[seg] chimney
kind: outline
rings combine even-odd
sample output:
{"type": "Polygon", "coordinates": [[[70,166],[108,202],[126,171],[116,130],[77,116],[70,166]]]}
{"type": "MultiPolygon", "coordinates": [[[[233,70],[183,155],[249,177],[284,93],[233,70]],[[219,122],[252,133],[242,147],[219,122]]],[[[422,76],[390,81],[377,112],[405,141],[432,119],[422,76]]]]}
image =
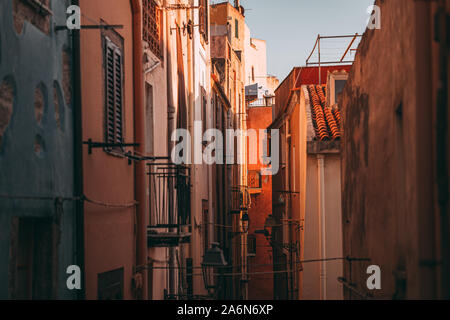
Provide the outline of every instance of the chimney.
{"type": "Polygon", "coordinates": [[[236,0],[234,1],[235,5],[235,8],[239,10],[240,10],[240,0],[236,0]]]}

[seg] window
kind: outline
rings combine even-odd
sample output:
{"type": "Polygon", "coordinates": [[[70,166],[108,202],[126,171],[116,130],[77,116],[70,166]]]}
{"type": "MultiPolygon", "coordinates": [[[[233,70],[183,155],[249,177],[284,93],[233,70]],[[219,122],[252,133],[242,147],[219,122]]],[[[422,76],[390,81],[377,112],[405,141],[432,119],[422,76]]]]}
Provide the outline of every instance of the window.
{"type": "Polygon", "coordinates": [[[10,298],[23,300],[34,299],[52,299],[54,285],[53,281],[54,275],[54,265],[53,260],[56,259],[56,249],[54,245],[53,232],[53,220],[49,218],[13,218],[11,233],[10,275],[10,298]]]}
{"type": "Polygon", "coordinates": [[[248,171],[248,184],[249,188],[256,189],[261,189],[262,187],[262,183],[261,174],[259,170],[252,170],[248,171]]]}
{"type": "Polygon", "coordinates": [[[265,130],[266,148],[267,146],[266,153],[266,157],[270,157],[273,155],[271,154],[272,148],[272,141],[271,136],[268,130],[265,130]]]}
{"type": "Polygon", "coordinates": [[[146,137],[150,137],[146,141],[146,150],[147,154],[153,154],[153,139],[150,138],[154,136],[154,119],[153,115],[154,109],[154,103],[153,86],[149,84],[146,81],[145,85],[146,105],[146,137]]]}
{"type": "Polygon", "coordinates": [[[255,70],[253,65],[252,67],[252,82],[256,81],[255,80],[255,70]]]}
{"type": "Polygon", "coordinates": [[[0,84],[0,116],[1,114],[0,121],[0,152],[2,149],[4,134],[10,122],[13,113],[13,109],[16,92],[15,83],[13,79],[7,76],[0,84]]]}
{"type": "MultiPolygon", "coordinates": [[[[119,144],[123,143],[124,132],[123,123],[123,57],[122,52],[124,51],[108,37],[104,37],[105,84],[105,142],[109,144],[119,144]]],[[[121,147],[116,147],[112,148],[108,148],[108,151],[117,150],[121,151],[121,147]]]]}
{"type": "Polygon", "coordinates": [[[162,40],[161,42],[162,36],[161,37],[162,24],[161,13],[155,1],[156,0],[143,0],[143,40],[147,42],[151,51],[160,59],[163,59],[162,40]]]}
{"type": "Polygon", "coordinates": [[[202,34],[205,41],[208,42],[209,33],[208,30],[209,26],[208,7],[208,0],[200,0],[199,19],[200,29],[200,33],[202,34]]]}
{"type": "Polygon", "coordinates": [[[203,133],[205,133],[207,129],[207,102],[206,91],[202,86],[201,90],[202,104],[202,127],[203,133]]]}
{"type": "Polygon", "coordinates": [[[343,90],[347,81],[348,80],[336,80],[335,83],[335,97],[337,98],[339,95],[343,90]]]}
{"type": "Polygon", "coordinates": [[[248,237],[248,256],[253,257],[256,255],[256,251],[257,243],[256,235],[254,234],[249,234],[248,237]]]}
{"type": "Polygon", "coordinates": [[[235,38],[239,38],[239,22],[236,18],[235,21],[235,38]]]}
{"type": "Polygon", "coordinates": [[[239,113],[239,117],[241,117],[243,113],[242,106],[242,97],[240,93],[238,98],[238,102],[239,110],[238,108],[239,113]]]}
{"type": "Polygon", "coordinates": [[[98,275],[98,300],[123,300],[124,296],[123,297],[124,289],[124,268],[119,269],[99,274],[98,275]]]}
{"type": "Polygon", "coordinates": [[[327,101],[328,105],[332,107],[333,106],[338,103],[338,99],[345,86],[348,76],[348,74],[344,71],[340,72],[334,72],[329,74],[327,84],[328,82],[327,91],[327,101]]]}
{"type": "Polygon", "coordinates": [[[24,21],[28,21],[38,28],[41,31],[47,34],[51,33],[50,32],[50,17],[52,14],[50,7],[50,0],[13,0],[13,11],[14,23],[15,29],[17,33],[22,33],[24,21]]]}

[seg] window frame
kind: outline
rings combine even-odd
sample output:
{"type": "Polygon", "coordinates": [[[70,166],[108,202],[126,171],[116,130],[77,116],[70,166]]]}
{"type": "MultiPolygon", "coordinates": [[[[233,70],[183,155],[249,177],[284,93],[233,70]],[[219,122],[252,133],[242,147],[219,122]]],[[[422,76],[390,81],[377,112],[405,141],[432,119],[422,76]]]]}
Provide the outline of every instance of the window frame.
{"type": "Polygon", "coordinates": [[[204,40],[207,44],[209,41],[209,1],[207,0],[199,0],[199,27],[200,33],[203,37],[204,40]]]}
{"type": "Polygon", "coordinates": [[[143,29],[143,41],[146,41],[148,43],[149,49],[156,57],[162,61],[164,60],[163,39],[162,35],[163,27],[163,18],[160,10],[155,0],[143,0],[143,13],[142,17],[143,29]]]}
{"type": "Polygon", "coordinates": [[[202,85],[201,88],[201,103],[202,111],[201,109],[202,115],[202,128],[203,134],[205,133],[208,128],[207,121],[207,104],[208,106],[207,94],[206,90],[202,85]]]}
{"type": "MultiPolygon", "coordinates": [[[[121,46],[115,42],[108,34],[102,34],[103,52],[103,59],[104,63],[103,67],[104,73],[104,92],[103,96],[104,100],[104,139],[105,143],[120,144],[125,142],[125,126],[124,107],[125,103],[124,90],[124,79],[125,75],[124,66],[124,53],[123,42],[121,46]],[[108,72],[108,59],[109,50],[113,50],[113,62],[114,68],[112,77],[114,97],[114,102],[112,108],[108,102],[108,87],[110,82],[108,72]],[[120,72],[120,106],[117,105],[116,97],[117,87],[117,72],[120,72]],[[116,58],[120,57],[120,70],[116,72],[117,63],[116,58]],[[112,125],[109,118],[110,111],[113,113],[112,125]],[[113,126],[112,131],[113,137],[110,136],[111,125],[113,126]],[[116,124],[120,123],[120,131],[116,124]]],[[[124,152],[124,147],[105,147],[105,152],[113,154],[124,152]]]]}
{"type": "Polygon", "coordinates": [[[262,177],[261,170],[248,170],[248,174],[247,174],[249,178],[249,189],[254,189],[258,190],[262,189],[263,184],[262,181],[262,177]],[[253,176],[258,177],[258,184],[257,186],[253,185],[250,184],[250,181],[253,176]]]}
{"type": "Polygon", "coordinates": [[[255,257],[257,253],[257,239],[256,234],[249,234],[247,244],[248,242],[247,249],[247,255],[250,257],[255,257]]]}
{"type": "Polygon", "coordinates": [[[347,81],[348,79],[348,73],[344,72],[339,72],[335,73],[331,73],[329,74],[327,90],[327,102],[330,107],[331,107],[338,103],[336,93],[336,81],[347,81]]]}

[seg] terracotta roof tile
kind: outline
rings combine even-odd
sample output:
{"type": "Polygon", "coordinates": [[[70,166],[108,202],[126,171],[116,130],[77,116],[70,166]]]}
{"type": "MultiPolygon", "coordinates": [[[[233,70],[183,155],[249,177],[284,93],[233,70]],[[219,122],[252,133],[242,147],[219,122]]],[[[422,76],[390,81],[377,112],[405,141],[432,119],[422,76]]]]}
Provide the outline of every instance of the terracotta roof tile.
{"type": "Polygon", "coordinates": [[[311,103],[311,116],[316,135],[317,138],[322,141],[327,140],[336,140],[340,138],[340,128],[341,118],[339,109],[336,107],[333,109],[327,105],[326,98],[325,86],[321,86],[307,85],[311,103]]]}

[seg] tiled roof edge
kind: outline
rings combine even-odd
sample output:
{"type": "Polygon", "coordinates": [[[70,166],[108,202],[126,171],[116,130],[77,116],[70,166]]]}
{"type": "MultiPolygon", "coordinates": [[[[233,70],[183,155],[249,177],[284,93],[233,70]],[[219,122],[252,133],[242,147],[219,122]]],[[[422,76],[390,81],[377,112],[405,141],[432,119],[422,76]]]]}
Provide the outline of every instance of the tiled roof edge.
{"type": "Polygon", "coordinates": [[[311,104],[308,90],[306,85],[302,85],[302,87],[301,88],[304,94],[305,99],[305,103],[307,127],[307,141],[313,141],[316,135],[315,134],[315,130],[313,124],[312,116],[311,111],[311,104]]]}

